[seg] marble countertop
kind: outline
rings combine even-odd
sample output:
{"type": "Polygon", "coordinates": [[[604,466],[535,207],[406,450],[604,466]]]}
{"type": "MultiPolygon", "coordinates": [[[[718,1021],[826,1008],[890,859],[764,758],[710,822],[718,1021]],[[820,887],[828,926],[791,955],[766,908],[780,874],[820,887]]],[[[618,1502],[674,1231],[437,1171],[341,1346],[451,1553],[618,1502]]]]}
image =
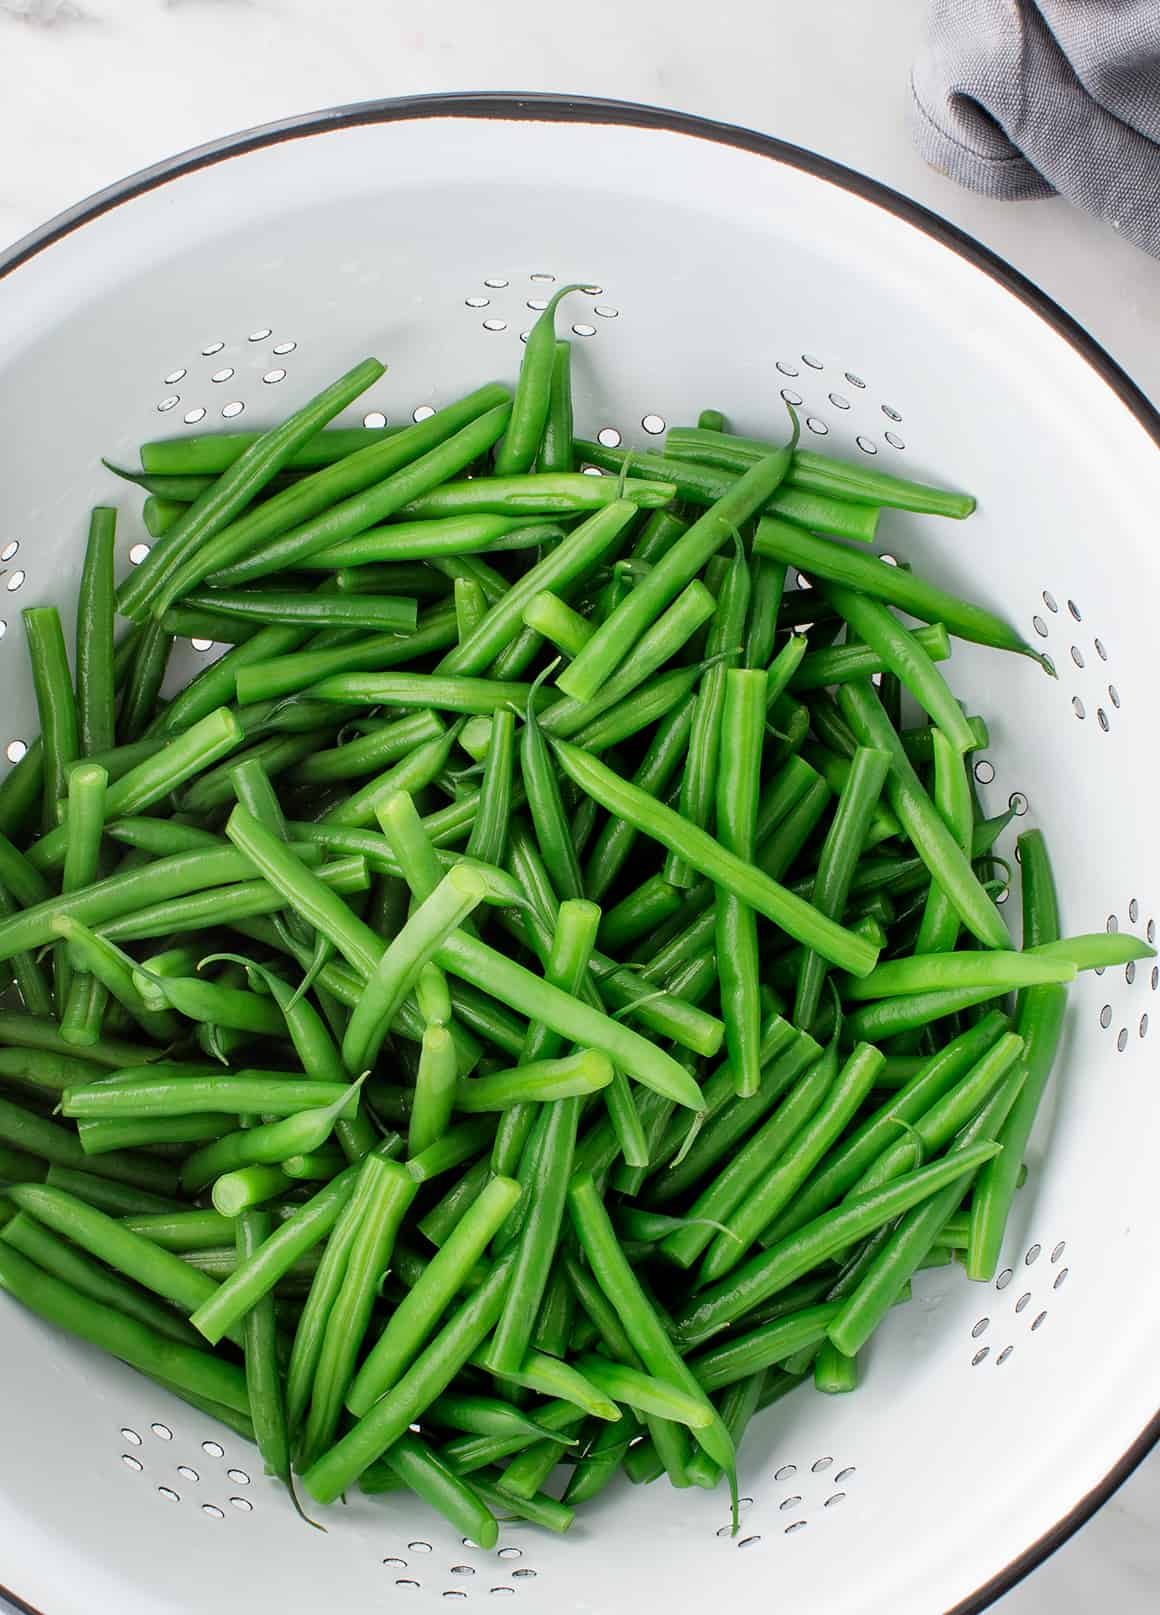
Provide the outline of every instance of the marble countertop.
{"type": "MultiPolygon", "coordinates": [[[[908,64],[922,25],[923,0],[868,7],[863,0],[816,0],[799,7],[769,5],[768,0],[723,0],[711,14],[693,0],[669,0],[664,9],[600,0],[567,11],[530,0],[503,0],[495,7],[466,0],[392,8],[376,0],[0,0],[0,151],[22,154],[0,169],[0,244],[6,244],[85,195],[173,152],[251,125],[324,106],[384,96],[451,90],[553,91],[645,101],[751,126],[822,152],[885,181],[944,215],[1011,261],[1088,328],[1150,396],[1160,403],[1160,264],[1058,200],[1005,205],[965,193],[925,166],[911,149],[906,130],[908,64]]],[[[996,1607],[1004,1615],[1085,1615],[1100,1604],[1130,1615],[1154,1609],[1160,1566],[1160,1457],[1153,1456],[1082,1532],[996,1607]]]]}

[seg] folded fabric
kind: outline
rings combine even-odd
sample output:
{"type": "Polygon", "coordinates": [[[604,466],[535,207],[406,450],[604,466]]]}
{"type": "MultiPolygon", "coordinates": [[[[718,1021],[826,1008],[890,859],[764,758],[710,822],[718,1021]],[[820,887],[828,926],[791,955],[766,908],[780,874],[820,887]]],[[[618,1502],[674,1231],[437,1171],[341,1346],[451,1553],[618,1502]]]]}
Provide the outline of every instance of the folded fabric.
{"type": "Polygon", "coordinates": [[[912,72],[912,114],[915,139],[923,158],[955,180],[983,194],[1006,199],[1024,199],[1059,194],[1103,219],[1153,255],[1160,256],[1160,0],[930,0],[927,40],[912,72]]]}

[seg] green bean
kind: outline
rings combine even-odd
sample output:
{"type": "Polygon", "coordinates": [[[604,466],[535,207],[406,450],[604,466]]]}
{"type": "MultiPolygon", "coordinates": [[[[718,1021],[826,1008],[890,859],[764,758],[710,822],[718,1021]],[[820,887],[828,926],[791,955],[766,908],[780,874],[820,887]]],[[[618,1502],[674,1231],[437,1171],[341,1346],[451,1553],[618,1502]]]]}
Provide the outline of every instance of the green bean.
{"type": "Polygon", "coordinates": [[[660,559],[649,574],[599,627],[590,641],[556,681],[565,694],[579,700],[591,700],[665,606],[693,581],[709,559],[773,492],[786,473],[792,449],[788,447],[774,453],[730,487],[660,559]]]}
{"type": "Polygon", "coordinates": [[[118,1357],[146,1374],[155,1374],[174,1385],[241,1413],[249,1410],[244,1374],[237,1366],[184,1343],[168,1339],[146,1325],[92,1299],[33,1264],[0,1239],[0,1286],[38,1316],[118,1357]]]}
{"type": "Polygon", "coordinates": [[[220,591],[186,596],[189,607],[215,612],[225,617],[260,623],[302,624],[319,628],[344,627],[365,629],[385,633],[414,632],[417,624],[417,605],[415,600],[386,594],[363,598],[343,599],[311,593],[302,594],[279,591],[220,591]]]}
{"type": "Polygon", "coordinates": [[[337,1429],[344,1397],[354,1375],[355,1364],[367,1330],[379,1282],[389,1265],[400,1225],[418,1185],[397,1163],[369,1157],[366,1170],[371,1176],[367,1197],[341,1282],[329,1310],[313,1378],[312,1394],[299,1460],[305,1466],[330,1445],[337,1429]]]}
{"type": "Polygon", "coordinates": [[[444,731],[443,723],[434,712],[421,710],[387,723],[379,724],[357,740],[349,740],[331,750],[315,751],[294,767],[290,777],[297,783],[324,783],[374,772],[383,765],[397,761],[423,743],[437,738],[444,731]]]}
{"type": "Polygon", "coordinates": [[[545,1106],[534,1123],[530,1146],[534,1168],[523,1190],[527,1204],[513,1272],[488,1359],[495,1372],[508,1375],[522,1364],[530,1343],[538,1310],[545,1292],[560,1235],[579,1118],[579,1098],[569,1097],[545,1106]]]}
{"type": "Polygon", "coordinates": [[[559,1358],[567,1358],[572,1337],[575,1312],[575,1297],[564,1272],[562,1257],[557,1254],[536,1316],[532,1344],[537,1351],[559,1358]]]}
{"type": "Polygon", "coordinates": [[[32,742],[25,754],[6,774],[0,785],[0,832],[6,835],[18,832],[27,825],[43,795],[44,757],[43,743],[39,737],[32,742]]]}
{"type": "Polygon", "coordinates": [[[491,1162],[485,1157],[479,1157],[468,1170],[443,1196],[421,1220],[418,1225],[419,1229],[434,1246],[441,1246],[486,1184],[492,1171],[491,1162]]]}
{"type": "Polygon", "coordinates": [[[610,1362],[605,1358],[589,1354],[578,1359],[576,1367],[614,1402],[630,1407],[636,1412],[686,1424],[693,1431],[706,1429],[713,1421],[713,1408],[702,1396],[692,1394],[668,1379],[659,1379],[622,1363],[610,1362]]]}
{"type": "MultiPolygon", "coordinates": [[[[361,1419],[368,1409],[401,1381],[433,1331],[442,1312],[458,1290],[520,1197],[520,1186],[514,1180],[496,1177],[492,1179],[431,1261],[421,1277],[395,1311],[359,1369],[345,1399],[349,1409],[361,1419]]],[[[506,1267],[490,1328],[498,1314],[510,1272],[506,1267]]]]}
{"type": "Polygon", "coordinates": [[[873,968],[875,949],[815,910],[752,865],[727,850],[696,826],[686,824],[679,815],[620,778],[603,764],[576,747],[556,741],[556,754],[567,775],[609,810],[633,822],[638,828],[687,860],[691,866],[750,905],[804,944],[813,947],[830,961],[861,975],[873,968]]]}
{"type": "Polygon", "coordinates": [[[91,513],[85,557],[79,586],[75,646],[76,674],[76,705],[81,755],[89,756],[115,745],[114,626],[116,511],[108,507],[95,507],[91,513]]]}
{"type": "Polygon", "coordinates": [[[878,1189],[846,1201],[841,1207],[806,1224],[801,1230],[749,1260],[740,1270],[700,1293],[675,1320],[674,1344],[681,1350],[694,1348],[838,1252],[847,1248],[951,1183],[957,1183],[998,1152],[998,1144],[980,1142],[952,1156],[918,1169],[878,1189]]]}
{"type": "Polygon", "coordinates": [[[70,771],[68,781],[68,809],[69,837],[63,864],[61,890],[66,894],[92,885],[98,876],[102,832],[106,817],[107,771],[98,764],[90,762],[76,765],[70,771]]]}
{"type": "MultiPolygon", "coordinates": [[[[870,821],[887,776],[891,760],[886,752],[860,745],[851,761],[849,774],[825,840],[810,899],[818,911],[839,922],[843,918],[852,877],[863,848],[870,821]]],[[[799,1026],[809,1027],[815,1017],[827,973],[825,960],[812,949],[804,956],[798,975],[794,1020],[799,1026]]]]}
{"type": "MultiPolygon", "coordinates": [[[[712,507],[730,494],[755,467],[776,456],[787,455],[789,449],[774,450],[760,461],[751,462],[740,475],[687,461],[607,448],[578,439],[575,447],[589,462],[618,472],[629,460],[637,476],[664,478],[667,484],[675,487],[677,496],[688,504],[712,507]]],[[[745,513],[747,517],[760,511],[804,528],[817,529],[834,535],[868,542],[874,540],[879,512],[876,507],[854,503],[834,492],[818,492],[788,485],[784,478],[771,494],[745,513]]]]}
{"type": "Polygon", "coordinates": [[[856,1001],[927,992],[935,988],[952,989],[990,986],[995,996],[1015,989],[1073,980],[1076,966],[1065,957],[1006,951],[976,952],[970,950],[951,954],[916,955],[908,958],[891,960],[877,967],[865,978],[848,984],[847,996],[856,1001]]]}
{"type": "Polygon", "coordinates": [[[481,512],[426,520],[395,522],[366,530],[355,537],[326,547],[297,563],[302,570],[322,572],[351,568],[355,569],[346,586],[360,593],[362,581],[377,581],[376,593],[388,583],[393,586],[383,592],[412,593],[412,589],[403,567],[393,574],[389,567],[398,563],[530,548],[558,541],[563,535],[562,527],[538,517],[515,517],[481,512]],[[382,576],[372,580],[372,571],[382,567],[382,576]]]}
{"type": "Polygon", "coordinates": [[[416,908],[413,914],[384,952],[368,978],[366,989],[348,1024],[342,1051],[344,1065],[352,1074],[373,1064],[383,1040],[404,998],[411,990],[420,970],[431,960],[451,932],[473,911],[486,894],[487,884],[480,872],[471,866],[457,865],[447,872],[433,893],[416,908]]]}
{"type": "MultiPolygon", "coordinates": [[[[727,671],[722,689],[718,731],[721,766],[716,765],[716,826],[720,843],[726,851],[749,863],[754,859],[766,695],[766,674],[760,670],[727,671]]],[[[715,943],[727,1047],[734,1074],[736,1092],[743,1097],[753,1096],[760,1084],[761,1006],[759,992],[760,975],[755,911],[734,892],[718,889],[715,906],[715,943]]],[[[702,681],[693,733],[696,739],[701,706],[709,691],[702,681]]]]}
{"type": "MultiPolygon", "coordinates": [[[[919,1060],[908,1081],[865,1123],[834,1148],[788,1206],[761,1234],[761,1243],[766,1246],[790,1234],[848,1194],[877,1159],[897,1141],[899,1127],[910,1127],[977,1064],[1008,1028],[1007,1018],[993,1011],[926,1060],[919,1060]]],[[[875,1080],[880,1084],[886,1069],[880,1069],[875,1080]]]]}
{"type": "Polygon", "coordinates": [[[67,769],[80,755],[78,719],[66,646],[59,613],[55,607],[28,607],[22,612],[39,718],[44,761],[42,823],[47,832],[56,826],[56,803],[67,789],[67,769]]]}
{"type": "MultiPolygon", "coordinates": [[[[932,735],[934,770],[933,801],[963,852],[969,855],[971,848],[973,813],[970,784],[961,755],[957,754],[941,731],[935,730],[932,735]]],[[[932,881],[914,946],[915,953],[941,954],[953,950],[959,935],[959,917],[953,903],[937,881],[932,881]]]]}
{"type": "MultiPolygon", "coordinates": [[[[1066,989],[1056,986],[1034,986],[1023,991],[1019,999],[1015,1027],[1024,1040],[1024,1059],[1028,1078],[997,1135],[1004,1152],[995,1159],[1004,1167],[989,1162],[977,1179],[972,1199],[966,1265],[969,1278],[984,1275],[989,1282],[997,1267],[1006,1224],[1017,1185],[1018,1171],[1050,1074],[1062,1032],[1066,1003],[1066,989]]],[[[1055,943],[1060,927],[1057,893],[1043,832],[1029,831],[1019,836],[1023,890],[1023,924],[1025,945],[1047,949],[1055,943]]]]}
{"type": "MultiPolygon", "coordinates": [[[[928,724],[912,729],[905,729],[900,732],[900,738],[907,755],[916,766],[931,763],[933,759],[933,736],[936,727],[928,724]]],[[[966,721],[972,732],[974,750],[985,749],[990,743],[990,736],[985,720],[977,715],[970,715],[966,721]]]]}
{"type": "MultiPolygon", "coordinates": [[[[150,476],[215,476],[227,469],[248,449],[264,435],[260,431],[247,432],[210,432],[147,442],[140,446],[143,471],[150,476]]],[[[381,440],[384,428],[324,428],[298,445],[284,464],[291,469],[312,469],[331,464],[381,440]]],[[[386,436],[397,435],[403,428],[387,427],[386,436]]]]}
{"type": "MultiPolygon", "coordinates": [[[[226,563],[216,553],[214,578],[219,586],[231,586],[298,567],[304,559],[357,535],[402,510],[413,513],[411,506],[431,490],[442,491],[441,485],[494,445],[510,415],[510,404],[502,403],[470,419],[450,436],[440,435],[440,439],[416,456],[413,447],[402,453],[403,434],[381,447],[384,457],[389,447],[395,450],[396,466],[392,473],[363,486],[346,497],[286,529],[281,527],[277,535],[255,547],[238,543],[226,563]]],[[[432,426],[444,417],[432,417],[432,426]]]]}
{"type": "Polygon", "coordinates": [[[68,996],[61,1015],[61,1034],[70,1044],[83,1047],[100,1039],[110,996],[107,988],[90,973],[72,974],[68,996]]]}
{"type": "Polygon", "coordinates": [[[540,453],[552,405],[553,381],[557,358],[557,347],[554,331],[555,312],[562,298],[581,288],[577,285],[567,285],[557,290],[549,300],[527,336],[508,429],[495,452],[495,473],[500,477],[528,471],[540,453]]]}
{"type": "Polygon", "coordinates": [[[630,1420],[626,1418],[619,1424],[602,1424],[573,1470],[563,1495],[563,1500],[570,1508],[591,1501],[612,1481],[620,1467],[632,1434],[639,1433],[640,1423],[632,1419],[635,1429],[626,1436],[622,1426],[630,1420]]]}
{"type": "Polygon", "coordinates": [[[891,566],[872,555],[853,551],[826,538],[815,537],[784,521],[764,518],[759,524],[754,541],[755,552],[799,568],[814,579],[826,579],[892,605],[928,623],[943,623],[952,635],[975,642],[1041,659],[1009,624],[980,607],[960,599],[897,566],[891,566]]]}
{"type": "Polygon", "coordinates": [[[548,1102],[586,1095],[607,1087],[612,1080],[613,1064],[606,1054],[587,1049],[555,1060],[541,1060],[486,1076],[464,1079],[457,1088],[455,1108],[468,1114],[506,1109],[523,1102],[548,1102]]]}
{"type": "MultiPolygon", "coordinates": [[[[886,672],[889,667],[883,656],[869,643],[849,642],[844,644],[810,652],[803,659],[791,682],[794,692],[819,689],[843,682],[886,672]]],[[[946,628],[940,623],[914,630],[910,637],[928,656],[931,661],[943,661],[950,657],[950,643],[946,628]]],[[[844,596],[850,596],[852,591],[842,591],[844,596]]],[[[866,602],[861,597],[857,597],[861,605],[866,602]]]]}
{"type": "Polygon", "coordinates": [[[287,1373],[286,1392],[287,1420],[291,1431],[297,1431],[306,1413],[332,1307],[340,1288],[362,1224],[363,1215],[378,1181],[376,1158],[372,1156],[361,1164],[352,1191],[339,1212],[313,1278],[304,1308],[296,1329],[287,1373]]]}
{"type": "Polygon", "coordinates": [[[245,643],[261,630],[259,623],[219,614],[211,609],[176,606],[166,610],[160,620],[160,626],[165,633],[174,638],[202,639],[235,646],[245,643]]]}
{"type": "Polygon", "coordinates": [[[965,926],[987,947],[1003,949],[1008,941],[1006,926],[993,901],[984,892],[961,848],[921,785],[870,683],[861,681],[838,687],[838,699],[840,710],[857,733],[858,742],[889,752],[892,769],[886,785],[890,803],[918,853],[955,907],[965,926]]]}
{"type": "Polygon", "coordinates": [[[486,1502],[474,1486],[460,1479],[418,1437],[404,1433],[387,1449],[383,1460],[398,1479],[451,1523],[456,1531],[485,1549],[493,1549],[498,1539],[498,1525],[486,1502]]]}
{"type": "Polygon", "coordinates": [[[571,473],[574,468],[573,433],[573,407],[571,381],[571,344],[566,340],[557,340],[554,345],[554,355],[549,391],[548,409],[536,464],[539,471],[545,473],[571,473]]]}
{"type": "Polygon", "coordinates": [[[615,954],[639,939],[652,934],[658,926],[680,908],[684,900],[684,891],[672,885],[659,873],[649,878],[602,916],[599,939],[605,950],[615,954]]]}
{"type": "Polygon", "coordinates": [[[174,499],[150,494],[144,501],[141,514],[144,527],[151,538],[159,539],[173,527],[179,519],[185,516],[192,501],[174,499]]]}
{"type": "Polygon", "coordinates": [[[803,1309],[760,1326],[690,1359],[689,1368],[705,1391],[722,1389],[782,1361],[797,1352],[820,1344],[826,1337],[826,1331],[841,1310],[841,1303],[832,1301],[803,1309]]]}
{"type": "Polygon", "coordinates": [[[215,539],[287,463],[296,449],[383,373],[384,367],[374,360],[365,360],[277,427],[253,442],[155,545],[150,554],[122,588],[117,600],[120,613],[140,622],[159,600],[163,610],[175,597],[170,586],[189,558],[207,556],[215,539]]]}
{"type": "Polygon", "coordinates": [[[480,584],[471,578],[456,578],[454,582],[453,595],[456,613],[458,641],[462,642],[486,613],[488,608],[486,598],[480,584]]]}
{"type": "Polygon", "coordinates": [[[343,1098],[353,1114],[358,1096],[350,1085],[332,1082],[314,1082],[283,1073],[254,1070],[199,1076],[129,1075],[112,1082],[65,1089],[61,1105],[62,1114],[75,1117],[92,1116],[181,1115],[223,1111],[238,1115],[291,1116],[302,1110],[331,1104],[343,1098]]]}
{"type": "MultiPolygon", "coordinates": [[[[215,1211],[198,1209],[164,1213],[141,1213],[128,1215],[122,1220],[132,1232],[142,1235],[164,1249],[181,1253],[221,1244],[232,1238],[235,1231],[233,1222],[215,1211]]],[[[283,1215],[291,1215],[296,1208],[289,1206],[281,1208],[283,1215]]]]}
{"type": "Polygon", "coordinates": [[[159,990],[171,1006],[188,1019],[259,1036],[280,1036],[284,1031],[284,1021],[280,1011],[263,996],[232,986],[196,978],[157,978],[159,990]]]}
{"type": "Polygon", "coordinates": [[[884,1057],[869,1044],[858,1044],[818,1105],[773,1159],[769,1167],[724,1218],[726,1231],[717,1235],[708,1250],[698,1275],[701,1286],[719,1279],[735,1268],[760,1233],[791,1201],[831,1145],[841,1136],[869,1092],[884,1057]]]}
{"type": "Polygon", "coordinates": [[[479,808],[469,834],[466,855],[498,865],[502,864],[508,836],[508,827],[512,811],[515,716],[509,708],[501,708],[490,719],[490,737],[480,795],[479,808]]]}
{"type": "MultiPolygon", "coordinates": [[[[251,917],[279,912],[285,905],[285,897],[265,880],[242,882],[140,909],[101,927],[101,936],[119,943],[233,924],[251,917]]],[[[318,869],[318,879],[336,892],[349,893],[367,890],[370,882],[365,859],[355,857],[337,860],[318,869]]]]}
{"type": "Polygon", "coordinates": [[[280,1166],[272,1164],[254,1164],[223,1173],[213,1184],[211,1198],[214,1208],[226,1217],[235,1218],[279,1195],[285,1194],[293,1186],[293,1182],[280,1166]]]}
{"type": "Polygon", "coordinates": [[[491,513],[509,516],[566,516],[597,512],[624,499],[636,509],[656,509],[668,504],[677,491],[672,484],[628,477],[623,483],[574,473],[549,473],[450,481],[409,502],[400,513],[406,518],[431,520],[476,513],[491,513]]]}
{"type": "MultiPolygon", "coordinates": [[[[897,1295],[900,1287],[919,1267],[962,1197],[964,1186],[962,1178],[907,1212],[876,1253],[855,1287],[844,1297],[841,1311],[828,1327],[829,1338],[839,1350],[852,1356],[865,1343],[897,1295]]],[[[1026,1061],[1018,1060],[972,1121],[959,1135],[944,1160],[947,1166],[962,1161],[997,1139],[1028,1077],[1026,1061]]],[[[995,1141],[989,1147],[998,1151],[1003,1147],[995,1141]]],[[[977,1163],[969,1178],[975,1180],[978,1169],[977,1163]]]]}
{"type": "MultiPolygon", "coordinates": [[[[514,1385],[573,1402],[590,1416],[608,1421],[618,1421],[621,1416],[615,1404],[572,1364],[533,1350],[528,1352],[517,1367],[504,1375],[514,1385]]],[[[554,1466],[558,1456],[558,1445],[550,1439],[543,1443],[535,1443],[523,1454],[530,1466],[537,1466],[541,1451],[549,1461],[538,1475],[534,1484],[526,1483],[526,1490],[530,1496],[554,1466]]],[[[494,1372],[490,1354],[480,1352],[472,1359],[475,1365],[494,1372]]]]}
{"type": "Polygon", "coordinates": [[[1123,965],[1141,959],[1155,957],[1156,950],[1149,944],[1128,933],[1096,932],[1039,943],[1026,948],[1023,957],[1063,962],[1078,970],[1101,969],[1123,965]]]}
{"type": "Polygon", "coordinates": [[[413,1157],[418,1155],[446,1133],[456,1093],[457,1064],[453,1040],[444,1025],[428,1025],[423,1034],[408,1140],[408,1151],[413,1157]]]}
{"type": "Polygon", "coordinates": [[[142,737],[157,713],[161,687],[167,671],[173,640],[159,619],[147,623],[142,630],[137,646],[128,687],[125,692],[118,717],[118,737],[122,743],[131,743],[142,737]]]}
{"type": "Polygon", "coordinates": [[[583,894],[580,870],[548,744],[537,720],[534,702],[529,694],[520,742],[520,766],[523,785],[539,848],[556,894],[559,899],[580,900],[583,894]]]}
{"type": "Polygon", "coordinates": [[[19,1213],[6,1224],[0,1237],[43,1270],[70,1285],[81,1294],[128,1317],[134,1318],[167,1338],[195,1345],[199,1344],[198,1336],[173,1309],[137,1286],[121,1278],[51,1231],[26,1213],[19,1213]]]}
{"type": "MultiPolygon", "coordinates": [[[[730,668],[739,665],[751,591],[749,566],[739,537],[735,537],[735,553],[727,568],[706,645],[707,665],[701,677],[680,793],[680,811],[683,817],[704,829],[713,822],[715,805],[719,802],[720,782],[718,772],[726,679],[730,668]]],[[[693,872],[683,860],[670,852],[665,865],[666,877],[676,885],[687,887],[693,884],[693,872]]]]}
{"type": "MultiPolygon", "coordinates": [[[[346,1157],[341,1150],[331,1146],[324,1146],[317,1150],[296,1154],[285,1158],[280,1164],[282,1172],[292,1181],[328,1182],[346,1163],[346,1157]]],[[[394,1135],[398,1139],[401,1149],[401,1135],[394,1135]]]]}
{"type": "Polygon", "coordinates": [[[549,590],[543,590],[529,601],[523,612],[524,624],[555,644],[568,656],[577,655],[594,631],[594,625],[549,590]]]}
{"type": "MultiPolygon", "coordinates": [[[[854,501],[963,519],[975,509],[975,498],[899,478],[870,466],[850,463],[798,449],[788,476],[789,484],[820,492],[832,492],[854,501]]],[[[665,453],[676,458],[690,458],[726,469],[741,469],[770,452],[770,446],[762,441],[728,435],[706,435],[699,421],[698,429],[671,428],[666,437],[665,453]]]]}
{"type": "Polygon", "coordinates": [[[751,562],[752,591],[745,637],[743,665],[751,669],[765,668],[773,658],[779,611],[782,603],[785,584],[785,566],[764,557],[754,557],[751,562]]]}
{"type": "MultiPolygon", "coordinates": [[[[247,1314],[242,1326],[242,1342],[249,1407],[256,1442],[266,1470],[280,1480],[293,1497],[289,1435],[277,1351],[277,1325],[273,1295],[267,1294],[247,1314]]],[[[269,1212],[249,1209],[238,1216],[236,1228],[236,1247],[239,1263],[251,1257],[269,1235],[271,1223],[269,1212]]]]}

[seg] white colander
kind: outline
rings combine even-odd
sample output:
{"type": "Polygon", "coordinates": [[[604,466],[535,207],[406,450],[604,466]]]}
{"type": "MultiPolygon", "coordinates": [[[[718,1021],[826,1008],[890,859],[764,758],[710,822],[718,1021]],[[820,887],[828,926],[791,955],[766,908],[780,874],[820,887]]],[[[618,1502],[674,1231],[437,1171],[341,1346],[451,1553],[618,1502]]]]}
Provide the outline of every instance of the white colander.
{"type": "MultiPolygon", "coordinates": [[[[952,678],[991,722],[992,745],[975,763],[989,811],[1007,804],[1049,830],[1069,931],[1125,928],[1151,937],[1160,907],[1160,853],[1154,823],[1160,421],[1106,357],[1031,285],[945,224],[867,180],[767,138],[670,114],[594,102],[478,97],[371,104],[254,132],[137,176],[59,220],[0,260],[0,631],[0,759],[17,757],[35,722],[18,611],[39,601],[72,608],[88,507],[115,494],[98,456],[128,461],[146,437],[268,423],[368,352],[391,368],[350,419],[401,421],[517,367],[524,333],[556,280],[591,280],[601,291],[568,299],[579,429],[636,445],[714,405],[743,433],[782,433],[782,397],[801,405],[806,437],[896,472],[975,490],[981,509],[966,525],[887,513],[880,547],[1010,616],[1055,662],[1055,683],[1025,661],[956,644],[952,678]]],[[[433,1609],[451,1600],[541,1615],[650,1609],[918,1615],[979,1610],[1074,1529],[1147,1451],[1160,1430],[1160,1289],[1154,1278],[1160,1103],[1148,1017],[1160,1018],[1156,970],[1132,966],[1075,984],[1068,1034],[994,1285],[969,1284],[957,1267],[918,1275],[914,1303],[890,1313],[868,1353],[864,1386],[850,1398],[799,1392],[755,1421],[740,1456],[744,1529],[731,1537],[725,1493],[614,1486],[563,1537],[505,1527],[498,1552],[475,1549],[416,1501],[351,1496],[322,1535],[303,1527],[246,1445],[130,1372],[3,1304],[0,1385],[0,1583],[44,1615],[172,1615],[433,1609]]],[[[125,498],[123,563],[144,538],[125,498]]]]}

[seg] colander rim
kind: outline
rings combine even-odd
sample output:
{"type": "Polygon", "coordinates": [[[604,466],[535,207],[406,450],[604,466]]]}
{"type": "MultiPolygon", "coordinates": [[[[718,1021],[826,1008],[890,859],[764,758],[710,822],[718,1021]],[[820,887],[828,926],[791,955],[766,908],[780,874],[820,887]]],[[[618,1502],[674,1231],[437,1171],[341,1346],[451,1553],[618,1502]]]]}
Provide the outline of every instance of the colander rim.
{"type": "MultiPolygon", "coordinates": [[[[133,173],[60,212],[0,253],[0,280],[70,234],[122,204],[180,178],[226,160],[289,141],[358,126],[437,118],[474,118],[504,121],[616,125],[695,137],[768,158],[835,185],[879,207],[932,238],[1015,295],[1054,330],[1098,374],[1160,448],[1160,412],[1092,334],[1036,284],[992,250],[937,213],[882,182],[809,149],[745,127],[648,104],[593,97],[492,91],[436,93],[361,101],[267,122],[191,148],[133,173]]],[[[1160,1441],[1160,1409],[1111,1469],[1050,1528],[991,1578],[944,1614],[979,1615],[1055,1552],[1098,1511],[1160,1441]]],[[[0,1595],[24,1615],[48,1615],[1,1583],[0,1595]]]]}

